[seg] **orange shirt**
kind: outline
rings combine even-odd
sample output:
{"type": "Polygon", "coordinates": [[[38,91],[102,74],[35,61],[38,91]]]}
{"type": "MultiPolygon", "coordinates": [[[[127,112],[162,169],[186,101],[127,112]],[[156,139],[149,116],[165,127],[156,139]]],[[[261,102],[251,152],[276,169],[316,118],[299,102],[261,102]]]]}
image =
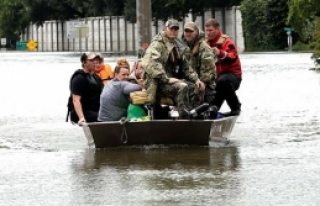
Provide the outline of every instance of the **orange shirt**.
{"type": "Polygon", "coordinates": [[[95,72],[102,80],[104,84],[104,85],[108,83],[108,81],[112,79],[113,77],[114,79],[114,75],[109,64],[103,64],[102,66],[101,64],[100,70],[95,70],[95,72]]]}

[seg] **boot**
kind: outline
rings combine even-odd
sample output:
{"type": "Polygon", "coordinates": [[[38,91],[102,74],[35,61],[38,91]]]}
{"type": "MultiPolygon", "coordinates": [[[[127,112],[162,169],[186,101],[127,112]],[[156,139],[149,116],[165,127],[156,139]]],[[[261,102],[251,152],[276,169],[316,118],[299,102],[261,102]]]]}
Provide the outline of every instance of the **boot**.
{"type": "Polygon", "coordinates": [[[235,109],[231,110],[230,112],[224,113],[223,114],[225,117],[230,116],[239,116],[241,112],[241,105],[239,102],[239,106],[235,109]]]}

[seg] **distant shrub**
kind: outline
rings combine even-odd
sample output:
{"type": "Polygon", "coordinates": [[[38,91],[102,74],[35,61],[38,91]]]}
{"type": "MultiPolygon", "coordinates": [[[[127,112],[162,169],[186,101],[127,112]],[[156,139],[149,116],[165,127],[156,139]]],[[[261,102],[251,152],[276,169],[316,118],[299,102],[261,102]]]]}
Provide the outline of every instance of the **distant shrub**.
{"type": "Polygon", "coordinates": [[[297,42],[292,46],[292,50],[295,51],[305,51],[310,50],[309,47],[310,46],[299,41],[297,42]]]}
{"type": "Polygon", "coordinates": [[[310,43],[309,44],[309,48],[313,50],[315,49],[318,43],[316,42],[312,42],[310,43]]]}

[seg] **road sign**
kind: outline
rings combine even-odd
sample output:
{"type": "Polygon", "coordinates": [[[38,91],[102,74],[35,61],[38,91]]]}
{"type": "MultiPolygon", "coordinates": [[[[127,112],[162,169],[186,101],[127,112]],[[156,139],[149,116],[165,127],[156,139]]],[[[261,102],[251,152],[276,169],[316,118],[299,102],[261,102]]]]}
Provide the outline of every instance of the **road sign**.
{"type": "Polygon", "coordinates": [[[89,37],[89,29],[88,25],[82,25],[80,26],[74,26],[73,29],[72,33],[71,38],[80,38],[89,37]]]}
{"type": "Polygon", "coordinates": [[[6,38],[1,38],[1,45],[4,46],[7,44],[6,38]]]}
{"type": "Polygon", "coordinates": [[[16,44],[16,49],[19,50],[26,50],[27,49],[27,45],[28,41],[17,41],[16,44]]]}
{"type": "Polygon", "coordinates": [[[294,31],[294,28],[290,27],[284,27],[284,31],[291,31],[289,32],[294,31]]]}
{"type": "Polygon", "coordinates": [[[29,50],[33,50],[37,48],[37,42],[33,41],[35,40],[31,40],[27,43],[27,47],[29,50]]]}
{"type": "Polygon", "coordinates": [[[80,21],[67,21],[66,24],[67,29],[66,30],[67,34],[67,38],[75,38],[72,36],[73,32],[73,31],[76,26],[80,26],[84,25],[84,22],[80,21]]]}

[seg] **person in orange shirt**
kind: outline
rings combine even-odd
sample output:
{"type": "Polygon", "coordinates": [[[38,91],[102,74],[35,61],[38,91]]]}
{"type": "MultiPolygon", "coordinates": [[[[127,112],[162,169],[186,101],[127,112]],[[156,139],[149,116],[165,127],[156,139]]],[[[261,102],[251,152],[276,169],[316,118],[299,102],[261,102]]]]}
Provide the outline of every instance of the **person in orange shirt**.
{"type": "Polygon", "coordinates": [[[105,86],[109,81],[110,80],[114,78],[114,75],[109,64],[104,64],[104,58],[102,54],[100,53],[96,53],[97,57],[95,63],[95,71],[94,71],[102,80],[105,86]]]}

